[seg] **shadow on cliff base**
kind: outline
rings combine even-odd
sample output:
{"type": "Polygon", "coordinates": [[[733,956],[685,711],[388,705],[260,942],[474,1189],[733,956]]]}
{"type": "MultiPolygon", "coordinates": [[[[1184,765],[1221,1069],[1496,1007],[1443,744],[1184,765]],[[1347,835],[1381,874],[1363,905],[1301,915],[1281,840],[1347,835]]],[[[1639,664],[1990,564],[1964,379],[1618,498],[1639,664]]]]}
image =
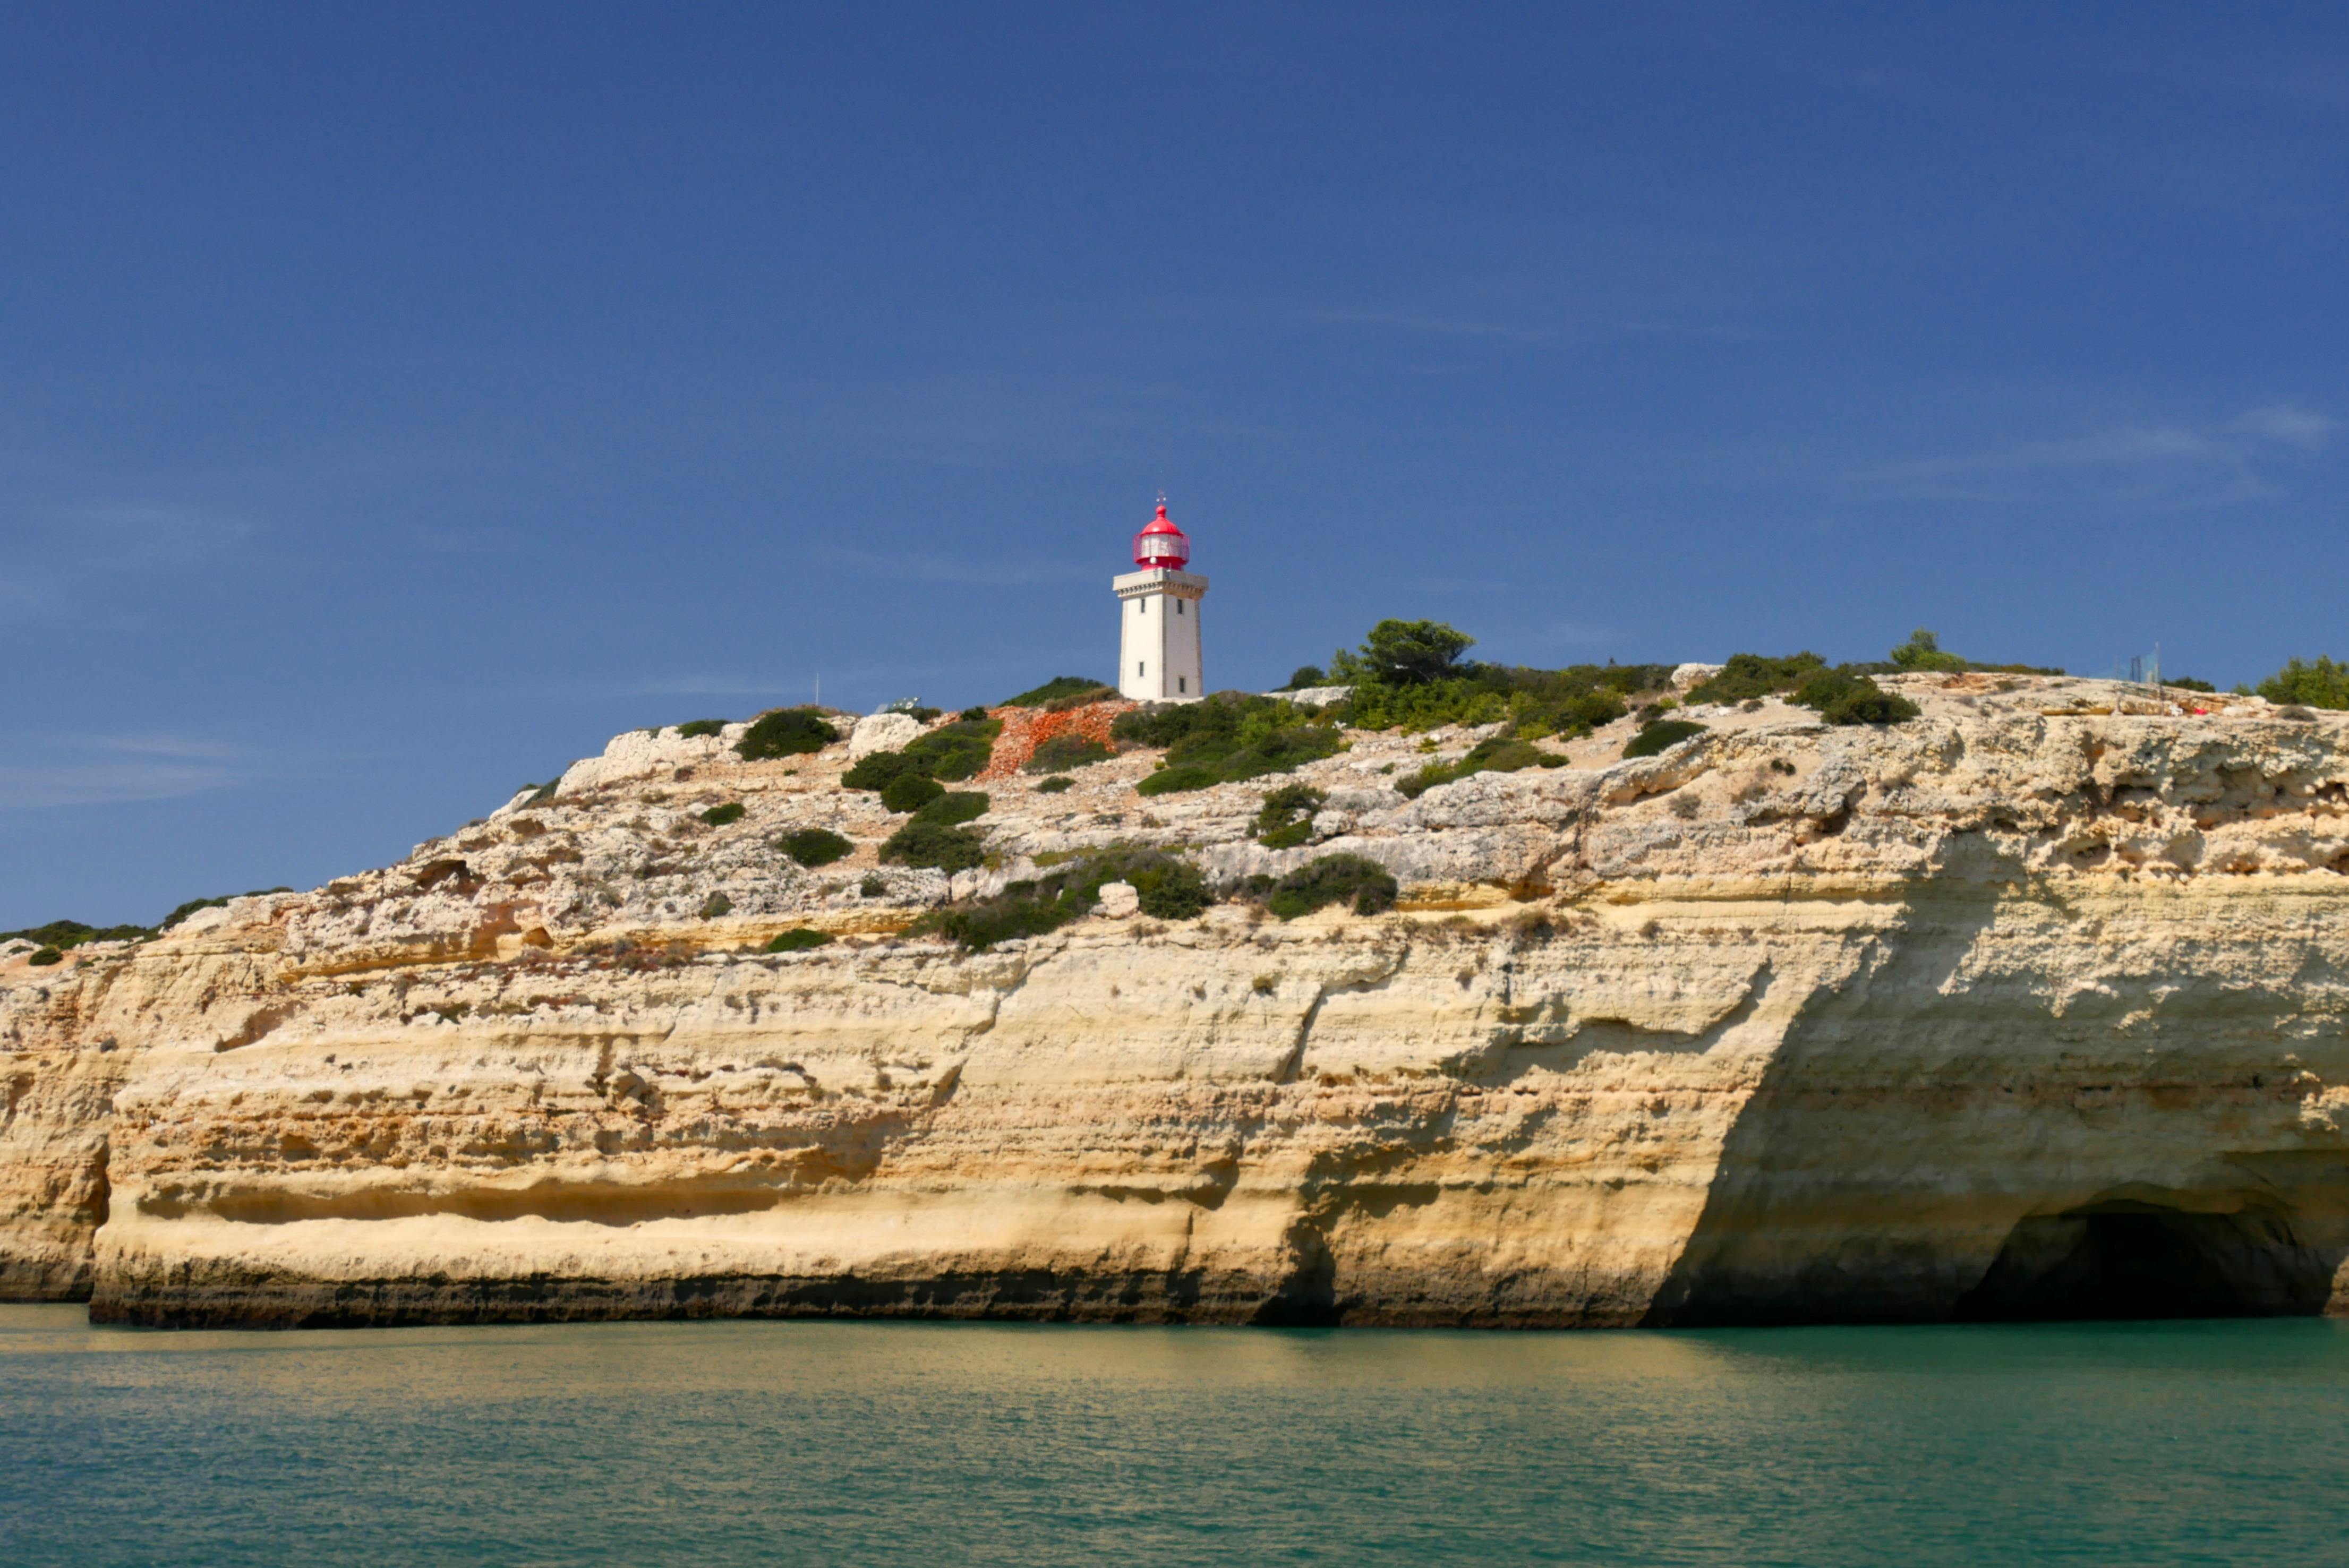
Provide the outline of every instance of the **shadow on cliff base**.
{"type": "MultiPolygon", "coordinates": [[[[2173,1196],[2139,1180],[2125,1148],[2114,1148],[2108,1190],[2051,1212],[2020,1216],[1992,1254],[1979,1227],[1983,1205],[2010,1201],[2031,1142],[2015,1135],[2016,1093],[2015,1059],[2061,1061],[2067,1047],[2050,1016],[1961,978],[1961,968],[1999,913],[2001,875],[1920,887],[1843,986],[1824,987],[1794,1022],[1726,1139],[1701,1216],[1642,1321],[1655,1326],[2273,1315],[2323,1313],[2349,1237],[2339,1170],[2296,1171],[2251,1155],[2226,1160],[2239,1179],[2173,1196]],[[2003,1106],[2012,1160],[1982,1160],[1980,1107],[2003,1106]],[[1973,1150],[1951,1171],[1924,1151],[1973,1150]],[[1973,1185],[1944,1185],[1971,1164],[1973,1185]]],[[[2158,997],[2135,993],[2114,999],[2116,1009],[2158,1006],[2158,997]]],[[[2053,1099],[2044,1111],[2079,1125],[2069,1103],[2053,1099]]],[[[2057,1190],[2077,1171],[2049,1173],[2057,1190]]]]}
{"type": "Polygon", "coordinates": [[[2226,1213],[2195,1212],[2133,1201],[2091,1205],[2064,1214],[2028,1217],[2018,1222],[1980,1284],[1958,1300],[1956,1316],[1964,1321],[2178,1318],[2322,1314],[2329,1297],[2335,1259],[2305,1242],[2282,1209],[2263,1203],[2226,1213]]]}

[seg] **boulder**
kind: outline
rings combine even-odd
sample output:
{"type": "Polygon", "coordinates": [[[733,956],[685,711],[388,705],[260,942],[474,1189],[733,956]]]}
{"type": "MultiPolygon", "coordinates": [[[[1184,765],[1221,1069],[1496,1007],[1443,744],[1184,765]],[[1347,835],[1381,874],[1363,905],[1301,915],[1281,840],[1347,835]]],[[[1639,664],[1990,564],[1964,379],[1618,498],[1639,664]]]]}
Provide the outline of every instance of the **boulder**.
{"type": "Polygon", "coordinates": [[[852,761],[874,752],[897,750],[909,744],[924,731],[923,724],[905,713],[885,711],[864,717],[857,721],[849,738],[848,753],[852,761]]]}

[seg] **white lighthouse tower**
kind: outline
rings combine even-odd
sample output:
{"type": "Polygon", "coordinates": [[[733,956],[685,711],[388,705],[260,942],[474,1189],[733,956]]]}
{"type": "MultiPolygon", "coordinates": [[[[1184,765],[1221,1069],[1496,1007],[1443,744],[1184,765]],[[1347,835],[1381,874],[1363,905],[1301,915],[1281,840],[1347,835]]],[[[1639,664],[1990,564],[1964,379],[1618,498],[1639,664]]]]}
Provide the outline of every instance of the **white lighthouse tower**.
{"type": "Polygon", "coordinates": [[[1199,604],[1209,585],[1206,578],[1184,572],[1190,554],[1187,537],[1171,521],[1162,495],[1154,519],[1134,537],[1133,558],[1140,570],[1113,578],[1112,587],[1121,603],[1121,659],[1118,685],[1122,696],[1143,701],[1193,701],[1205,695],[1199,621],[1199,604]]]}

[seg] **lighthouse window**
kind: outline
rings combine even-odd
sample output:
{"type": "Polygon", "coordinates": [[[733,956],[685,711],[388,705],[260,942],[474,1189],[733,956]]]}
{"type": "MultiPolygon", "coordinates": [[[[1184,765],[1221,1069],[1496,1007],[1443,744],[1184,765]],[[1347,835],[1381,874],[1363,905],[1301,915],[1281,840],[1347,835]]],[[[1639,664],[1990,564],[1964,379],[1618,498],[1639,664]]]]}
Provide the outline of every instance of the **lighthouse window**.
{"type": "Polygon", "coordinates": [[[1138,614],[1146,614],[1147,603],[1146,599],[1138,599],[1136,602],[1138,614]]]}
{"type": "Polygon", "coordinates": [[[1185,614],[1184,605],[1185,602],[1178,599],[1175,601],[1178,615],[1185,614]]]}
{"type": "Polygon", "coordinates": [[[1187,693],[1187,677],[1178,677],[1178,693],[1187,693]]]}
{"type": "Polygon", "coordinates": [[[1146,661],[1137,661],[1137,677],[1146,676],[1146,661]]]}

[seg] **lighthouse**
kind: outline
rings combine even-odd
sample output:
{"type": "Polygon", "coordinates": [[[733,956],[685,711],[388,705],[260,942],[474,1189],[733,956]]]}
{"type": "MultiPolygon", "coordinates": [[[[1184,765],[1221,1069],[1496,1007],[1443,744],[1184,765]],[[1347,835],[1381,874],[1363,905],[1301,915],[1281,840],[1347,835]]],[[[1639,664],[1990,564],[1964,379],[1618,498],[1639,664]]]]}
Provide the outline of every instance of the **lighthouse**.
{"type": "Polygon", "coordinates": [[[1209,583],[1206,578],[1185,572],[1190,554],[1188,537],[1170,520],[1163,495],[1154,518],[1133,539],[1133,561],[1140,570],[1113,577],[1112,588],[1121,603],[1121,658],[1118,685],[1122,696],[1143,701],[1193,701],[1205,695],[1198,608],[1209,583]]]}

